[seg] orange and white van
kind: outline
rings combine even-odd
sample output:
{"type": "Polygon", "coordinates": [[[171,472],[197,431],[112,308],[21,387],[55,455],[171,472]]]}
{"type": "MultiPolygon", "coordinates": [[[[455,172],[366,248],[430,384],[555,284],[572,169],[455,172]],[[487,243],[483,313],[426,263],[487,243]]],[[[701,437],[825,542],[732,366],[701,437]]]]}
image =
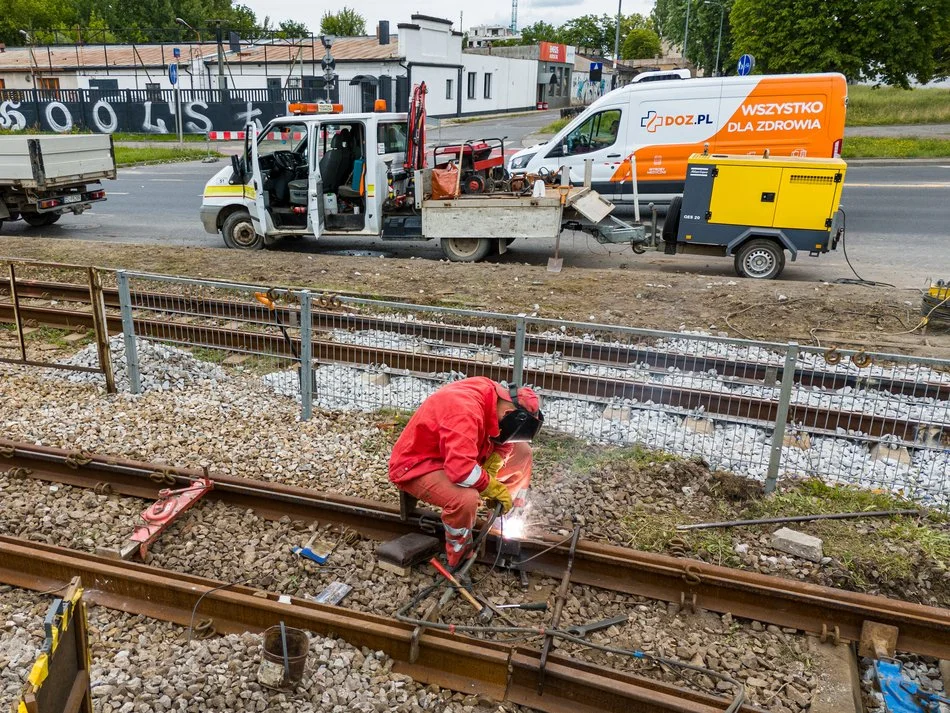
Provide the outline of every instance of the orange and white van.
{"type": "Polygon", "coordinates": [[[524,149],[511,157],[508,170],[513,174],[543,174],[570,166],[572,183],[579,184],[583,182],[586,159],[592,159],[592,187],[613,203],[632,201],[633,190],[630,178],[630,158],[635,157],[641,202],[668,203],[674,195],[682,193],[688,158],[708,146],[710,152],[726,154],[760,154],[767,148],[772,156],[801,156],[831,158],[840,156],[843,141],[847,98],[846,78],[839,73],[703,78],[632,84],[613,90],[593,103],[548,142],[524,149]]]}

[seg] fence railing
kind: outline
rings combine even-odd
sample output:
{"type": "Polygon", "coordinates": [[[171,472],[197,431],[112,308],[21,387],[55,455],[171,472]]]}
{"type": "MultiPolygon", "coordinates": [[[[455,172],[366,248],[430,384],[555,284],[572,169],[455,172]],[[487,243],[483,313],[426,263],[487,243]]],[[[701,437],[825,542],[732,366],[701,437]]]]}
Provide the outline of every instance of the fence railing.
{"type": "Polygon", "coordinates": [[[308,419],[314,406],[344,410],[414,409],[442,384],[480,374],[502,382],[533,384],[542,394],[547,428],[605,444],[635,444],[704,460],[714,469],[726,469],[763,480],[771,491],[781,476],[815,476],[827,481],[893,490],[942,508],[950,508],[950,360],[811,347],[590,323],[567,322],[518,315],[417,305],[353,297],[120,271],[118,275],[127,367],[133,392],[143,387],[135,365],[138,345],[155,341],[217,355],[220,363],[256,357],[260,381],[276,392],[301,400],[301,419],[308,419]]]}

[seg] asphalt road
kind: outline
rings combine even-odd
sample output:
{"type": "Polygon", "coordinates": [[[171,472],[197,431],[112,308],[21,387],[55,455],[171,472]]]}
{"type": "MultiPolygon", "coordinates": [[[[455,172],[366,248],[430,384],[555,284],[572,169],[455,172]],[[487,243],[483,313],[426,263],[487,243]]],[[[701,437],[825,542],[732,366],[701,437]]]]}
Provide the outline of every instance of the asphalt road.
{"type": "MultiPolygon", "coordinates": [[[[932,278],[950,279],[950,160],[945,164],[849,166],[843,201],[847,217],[846,245],[852,264],[864,278],[887,282],[904,287],[921,287],[932,278]]],[[[108,200],[80,216],[65,215],[56,225],[33,229],[21,221],[4,223],[0,231],[0,255],[5,235],[109,241],[123,243],[224,248],[221,237],[205,233],[197,216],[204,182],[225,163],[191,163],[122,169],[117,180],[106,185],[108,200]]],[[[653,252],[635,256],[629,248],[601,245],[582,233],[565,233],[560,244],[566,266],[623,268],[635,271],[641,265],[671,272],[694,272],[714,278],[733,279],[732,261],[721,258],[665,255],[653,252]]],[[[418,257],[442,258],[441,250],[434,243],[377,241],[355,238],[336,238],[288,243],[277,249],[310,252],[337,250],[379,250],[398,258],[418,257]]],[[[786,267],[783,280],[829,281],[852,276],[840,245],[838,251],[818,258],[803,257],[786,267]]],[[[553,247],[551,243],[519,240],[501,260],[545,265],[553,247]]]]}

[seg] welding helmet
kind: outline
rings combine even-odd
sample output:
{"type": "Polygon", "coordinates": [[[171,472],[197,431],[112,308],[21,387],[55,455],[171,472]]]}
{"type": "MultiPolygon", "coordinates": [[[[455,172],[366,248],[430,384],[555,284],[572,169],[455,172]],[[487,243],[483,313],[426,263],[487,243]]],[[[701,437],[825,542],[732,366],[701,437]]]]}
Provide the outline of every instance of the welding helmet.
{"type": "Polygon", "coordinates": [[[492,439],[497,444],[532,441],[539,431],[543,423],[544,418],[540,408],[540,401],[536,393],[531,388],[512,386],[507,388],[498,383],[496,390],[499,397],[515,405],[515,410],[509,412],[503,416],[499,424],[500,434],[492,439]]]}

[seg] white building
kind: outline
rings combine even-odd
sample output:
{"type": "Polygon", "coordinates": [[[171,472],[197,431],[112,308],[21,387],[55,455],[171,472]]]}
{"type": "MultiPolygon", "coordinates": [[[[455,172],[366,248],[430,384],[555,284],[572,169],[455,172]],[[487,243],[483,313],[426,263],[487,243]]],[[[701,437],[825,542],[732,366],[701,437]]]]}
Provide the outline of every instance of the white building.
{"type": "Polygon", "coordinates": [[[468,29],[467,33],[467,48],[478,47],[486,47],[495,41],[506,40],[520,39],[520,35],[513,32],[509,26],[501,25],[476,25],[468,29]]]}

